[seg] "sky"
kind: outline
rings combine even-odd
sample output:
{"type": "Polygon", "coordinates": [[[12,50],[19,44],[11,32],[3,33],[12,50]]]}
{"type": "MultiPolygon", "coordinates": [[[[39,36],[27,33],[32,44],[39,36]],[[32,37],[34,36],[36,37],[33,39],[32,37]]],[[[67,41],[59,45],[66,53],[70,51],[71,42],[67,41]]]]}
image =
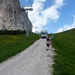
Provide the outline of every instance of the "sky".
{"type": "Polygon", "coordinates": [[[32,31],[35,32],[40,32],[42,30],[47,30],[49,34],[50,33],[57,33],[65,31],[70,29],[75,28],[75,0],[20,0],[20,5],[24,7],[29,7],[33,8],[33,11],[28,11],[28,16],[30,20],[32,23],[33,27],[32,31]]]}

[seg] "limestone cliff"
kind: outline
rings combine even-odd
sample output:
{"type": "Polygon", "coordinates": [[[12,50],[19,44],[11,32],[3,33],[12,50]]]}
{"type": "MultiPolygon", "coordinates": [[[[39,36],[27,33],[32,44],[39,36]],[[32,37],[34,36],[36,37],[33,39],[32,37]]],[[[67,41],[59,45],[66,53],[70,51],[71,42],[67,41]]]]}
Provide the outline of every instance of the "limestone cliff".
{"type": "Polygon", "coordinates": [[[25,29],[27,31],[31,32],[32,30],[32,24],[29,19],[27,15],[26,11],[21,8],[19,0],[0,0],[0,29],[4,30],[5,29],[10,30],[14,30],[21,29],[21,30],[25,29]]]}

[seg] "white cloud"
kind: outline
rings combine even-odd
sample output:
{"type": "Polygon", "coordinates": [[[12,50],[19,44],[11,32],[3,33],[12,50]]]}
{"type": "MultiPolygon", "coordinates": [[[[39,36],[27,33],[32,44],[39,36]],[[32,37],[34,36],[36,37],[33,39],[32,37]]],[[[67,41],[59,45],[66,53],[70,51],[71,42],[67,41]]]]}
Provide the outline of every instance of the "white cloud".
{"type": "Polygon", "coordinates": [[[60,28],[56,31],[58,32],[62,32],[63,31],[62,28],[60,28]]]}
{"type": "Polygon", "coordinates": [[[59,18],[59,13],[58,9],[62,7],[64,4],[64,0],[55,0],[55,1],[52,6],[51,6],[47,8],[44,7],[45,3],[46,0],[34,0],[34,2],[32,6],[33,6],[33,11],[29,11],[28,15],[29,13],[29,17],[33,25],[33,32],[35,32],[35,27],[38,27],[38,31],[41,31],[39,30],[43,29],[44,25],[45,26],[50,22],[54,22],[58,20],[59,18]]]}
{"type": "Polygon", "coordinates": [[[60,7],[64,5],[63,1],[65,0],[55,0],[56,5],[60,7]]]}
{"type": "Polygon", "coordinates": [[[65,25],[61,28],[58,29],[57,32],[62,32],[70,29],[75,28],[75,14],[74,17],[74,22],[70,25],[65,25]]]}

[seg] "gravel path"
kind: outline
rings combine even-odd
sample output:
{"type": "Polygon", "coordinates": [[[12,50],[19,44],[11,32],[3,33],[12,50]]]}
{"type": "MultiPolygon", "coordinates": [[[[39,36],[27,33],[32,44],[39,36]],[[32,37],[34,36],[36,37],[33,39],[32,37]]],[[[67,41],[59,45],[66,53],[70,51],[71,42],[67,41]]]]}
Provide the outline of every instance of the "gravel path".
{"type": "Polygon", "coordinates": [[[46,42],[46,40],[44,39],[40,39],[38,40],[32,45],[25,50],[15,56],[0,64],[0,75],[52,75],[52,71],[53,57],[54,53],[53,52],[53,48],[47,51],[46,42]]]}

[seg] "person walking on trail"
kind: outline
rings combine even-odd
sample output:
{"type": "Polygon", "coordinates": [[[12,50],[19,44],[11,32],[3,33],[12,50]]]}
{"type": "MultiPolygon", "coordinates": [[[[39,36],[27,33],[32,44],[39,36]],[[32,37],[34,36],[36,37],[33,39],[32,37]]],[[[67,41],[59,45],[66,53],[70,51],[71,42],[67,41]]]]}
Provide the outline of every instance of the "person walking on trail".
{"type": "Polygon", "coordinates": [[[51,37],[52,42],[53,42],[54,36],[53,34],[51,37]]]}
{"type": "Polygon", "coordinates": [[[47,49],[48,51],[51,47],[51,37],[49,35],[46,40],[47,49]]]}

